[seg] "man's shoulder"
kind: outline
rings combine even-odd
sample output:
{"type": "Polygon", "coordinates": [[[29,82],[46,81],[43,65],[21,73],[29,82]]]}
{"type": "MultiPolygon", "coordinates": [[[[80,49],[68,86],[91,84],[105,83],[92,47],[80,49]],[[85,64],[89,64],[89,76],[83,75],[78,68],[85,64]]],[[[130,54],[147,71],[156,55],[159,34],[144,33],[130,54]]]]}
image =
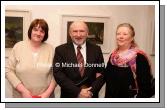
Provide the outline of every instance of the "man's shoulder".
{"type": "Polygon", "coordinates": [[[56,47],[56,49],[65,49],[71,45],[71,43],[65,43],[63,44],[62,44],[56,47]]]}
{"type": "Polygon", "coordinates": [[[96,48],[94,49],[99,48],[101,47],[93,43],[89,42],[88,42],[86,43],[89,48],[91,47],[92,48],[96,48]]]}

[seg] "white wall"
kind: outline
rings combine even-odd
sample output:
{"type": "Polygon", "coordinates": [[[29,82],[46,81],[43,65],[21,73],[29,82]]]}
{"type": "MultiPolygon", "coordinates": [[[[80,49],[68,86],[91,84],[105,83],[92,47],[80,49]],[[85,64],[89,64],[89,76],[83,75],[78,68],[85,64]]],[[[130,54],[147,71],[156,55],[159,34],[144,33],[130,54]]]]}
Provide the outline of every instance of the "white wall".
{"type": "MultiPolygon", "coordinates": [[[[154,6],[149,5],[149,6],[145,5],[141,6],[137,5],[133,6],[134,5],[110,5],[102,6],[104,5],[96,6],[90,6],[92,5],[86,6],[58,6],[54,5],[46,6],[36,6],[38,5],[31,6],[25,5],[15,6],[11,5],[4,8],[7,10],[26,10],[30,11],[31,15],[31,20],[35,19],[36,18],[41,18],[45,19],[48,23],[49,27],[49,37],[47,41],[47,42],[51,44],[55,47],[63,43],[62,40],[62,32],[66,30],[62,30],[62,15],[81,15],[94,16],[98,16],[102,17],[105,16],[110,17],[109,26],[110,35],[108,38],[109,42],[110,52],[115,48],[115,34],[116,26],[121,23],[126,22],[130,23],[134,26],[136,34],[135,39],[141,49],[145,50],[149,55],[150,53],[150,47],[151,43],[150,39],[152,39],[151,27],[154,20],[154,6]]],[[[106,63],[110,54],[102,54],[104,55],[105,63],[106,63]]],[[[154,72],[154,56],[150,56],[152,64],[153,64],[153,74],[154,72]]],[[[104,93],[103,89],[101,93],[103,93],[104,93]]],[[[104,95],[105,94],[102,94],[101,97],[104,95]]],[[[5,96],[8,97],[8,95],[5,96]]],[[[8,84],[7,87],[9,86],[8,84]]]]}

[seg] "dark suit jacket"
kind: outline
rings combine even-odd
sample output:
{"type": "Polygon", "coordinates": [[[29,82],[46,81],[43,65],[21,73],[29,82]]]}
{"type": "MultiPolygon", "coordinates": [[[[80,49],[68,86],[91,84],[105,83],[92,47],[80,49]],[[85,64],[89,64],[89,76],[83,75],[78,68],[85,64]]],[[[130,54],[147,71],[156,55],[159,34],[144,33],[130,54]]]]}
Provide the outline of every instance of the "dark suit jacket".
{"type": "MultiPolygon", "coordinates": [[[[78,67],[64,67],[63,63],[64,64],[77,64],[77,60],[74,47],[72,42],[58,46],[55,50],[55,54],[53,62],[53,71],[54,77],[57,83],[60,85],[61,89],[61,97],[64,98],[74,98],[78,97],[79,93],[80,93],[81,89],[80,87],[83,85],[87,85],[89,88],[90,86],[92,87],[91,92],[93,93],[93,97],[98,97],[98,93],[104,83],[104,79],[103,75],[97,78],[96,77],[96,73],[101,73],[104,69],[104,67],[87,67],[85,68],[85,72],[83,77],[80,76],[79,69],[78,67]]],[[[102,53],[100,47],[90,43],[86,42],[86,53],[87,63],[92,64],[100,64],[104,63],[104,61],[102,53]]]]}

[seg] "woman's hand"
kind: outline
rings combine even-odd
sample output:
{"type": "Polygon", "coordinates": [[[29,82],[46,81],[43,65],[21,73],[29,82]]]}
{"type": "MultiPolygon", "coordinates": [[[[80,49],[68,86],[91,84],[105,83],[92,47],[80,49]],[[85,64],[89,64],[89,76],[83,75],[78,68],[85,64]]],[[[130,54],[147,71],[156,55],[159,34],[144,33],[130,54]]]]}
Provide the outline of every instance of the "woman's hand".
{"type": "Polygon", "coordinates": [[[49,98],[50,94],[48,94],[44,92],[45,93],[40,94],[39,96],[42,98],[49,98]]]}
{"type": "Polygon", "coordinates": [[[38,96],[41,96],[41,98],[49,98],[51,94],[54,90],[57,85],[54,79],[52,80],[51,81],[51,82],[47,90],[45,91],[41,94],[38,96]]]}
{"type": "Polygon", "coordinates": [[[29,91],[25,91],[21,93],[22,97],[25,98],[32,98],[32,96],[30,92],[29,91]]]}
{"type": "Polygon", "coordinates": [[[31,92],[27,89],[26,89],[22,83],[19,83],[16,88],[17,91],[20,92],[20,93],[23,99],[24,98],[32,98],[31,92]]]}

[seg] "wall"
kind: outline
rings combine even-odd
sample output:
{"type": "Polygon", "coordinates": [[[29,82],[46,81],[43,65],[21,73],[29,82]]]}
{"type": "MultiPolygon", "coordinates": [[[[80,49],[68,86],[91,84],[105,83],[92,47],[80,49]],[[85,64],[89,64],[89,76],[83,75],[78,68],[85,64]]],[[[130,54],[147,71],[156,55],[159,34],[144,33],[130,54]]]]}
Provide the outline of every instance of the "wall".
{"type": "MultiPolygon", "coordinates": [[[[92,5],[84,6],[65,6],[61,5],[57,6],[56,5],[44,6],[45,5],[41,6],[33,5],[35,6],[29,5],[21,5],[19,6],[9,5],[4,9],[9,10],[26,10],[30,11],[31,15],[31,20],[35,19],[36,18],[41,18],[45,19],[48,23],[49,27],[49,36],[50,36],[47,41],[47,42],[51,44],[55,47],[63,43],[62,40],[62,34],[65,30],[62,29],[62,15],[81,15],[94,16],[98,16],[102,17],[105,16],[110,17],[110,19],[109,24],[110,24],[109,28],[110,36],[108,36],[109,44],[109,52],[111,52],[115,47],[115,34],[116,26],[121,23],[126,22],[130,23],[134,26],[136,33],[135,39],[138,44],[140,48],[147,52],[149,55],[151,46],[150,48],[151,43],[150,39],[152,39],[152,34],[150,29],[152,25],[151,24],[154,20],[154,6],[149,6],[145,5],[141,6],[135,5],[136,6],[130,5],[132,6],[122,5],[108,5],[102,6],[104,5],[96,6],[90,6],[92,5]]],[[[10,94],[9,84],[6,84],[6,97],[10,97],[11,93],[10,94]]],[[[106,63],[110,54],[106,54],[102,54],[104,55],[105,64],[106,63]]],[[[151,62],[153,65],[153,74],[154,72],[154,56],[150,56],[151,60],[151,62]]],[[[103,97],[104,95],[104,89],[102,89],[99,96],[103,97]]],[[[58,97],[59,93],[57,96],[58,97]]]]}

